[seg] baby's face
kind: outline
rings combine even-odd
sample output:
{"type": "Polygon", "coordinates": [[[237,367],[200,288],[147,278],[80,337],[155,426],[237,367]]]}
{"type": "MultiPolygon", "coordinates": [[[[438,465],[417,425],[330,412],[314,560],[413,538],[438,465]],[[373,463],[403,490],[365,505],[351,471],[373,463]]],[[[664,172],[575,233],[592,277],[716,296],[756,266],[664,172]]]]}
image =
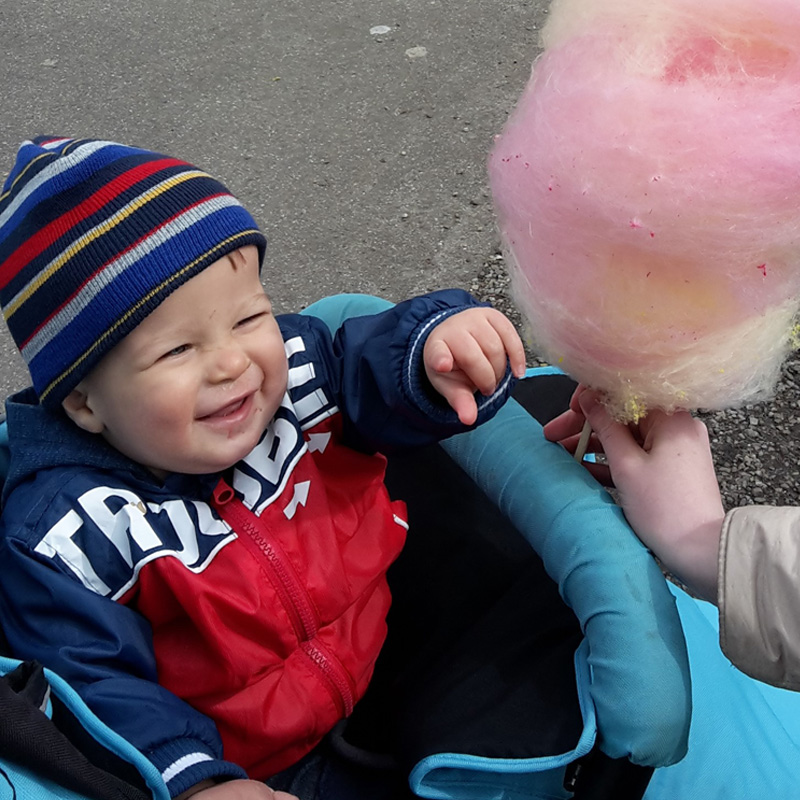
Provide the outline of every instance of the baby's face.
{"type": "Polygon", "coordinates": [[[102,434],[116,449],[160,475],[171,472],[194,474],[222,471],[240,460],[255,446],[286,393],[288,368],[283,341],[268,299],[259,281],[257,248],[247,246],[231,257],[223,257],[176,290],[100,362],[65,402],[67,412],[82,428],[102,434]],[[76,402],[85,408],[70,412],[76,402]]]}

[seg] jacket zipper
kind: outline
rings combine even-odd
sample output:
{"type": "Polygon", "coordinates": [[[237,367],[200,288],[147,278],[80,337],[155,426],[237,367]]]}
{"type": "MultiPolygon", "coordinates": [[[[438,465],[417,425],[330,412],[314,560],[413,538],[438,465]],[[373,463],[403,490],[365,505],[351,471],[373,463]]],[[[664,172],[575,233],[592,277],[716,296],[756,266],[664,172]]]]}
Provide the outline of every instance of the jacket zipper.
{"type": "Polygon", "coordinates": [[[290,617],[296,635],[303,651],[332,688],[344,714],[349,716],[354,706],[354,692],[350,678],[335,656],[320,641],[314,641],[318,632],[318,625],[311,598],[280,546],[269,539],[264,525],[259,525],[260,519],[247,509],[228,484],[222,478],[214,489],[212,504],[219,515],[240,537],[263,557],[273,577],[272,583],[278,593],[282,604],[290,617]]]}

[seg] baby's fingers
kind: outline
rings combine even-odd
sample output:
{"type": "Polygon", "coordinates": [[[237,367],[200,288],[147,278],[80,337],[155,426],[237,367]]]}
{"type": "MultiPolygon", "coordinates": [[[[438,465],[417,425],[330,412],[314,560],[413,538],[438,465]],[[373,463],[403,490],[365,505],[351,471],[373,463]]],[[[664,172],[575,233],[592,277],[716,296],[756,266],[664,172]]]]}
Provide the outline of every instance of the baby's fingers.
{"type": "Polygon", "coordinates": [[[526,358],[523,344],[516,330],[510,320],[504,314],[490,308],[491,313],[488,320],[500,339],[504,355],[503,360],[503,374],[505,370],[505,359],[507,358],[514,376],[518,378],[524,377],[526,370],[526,358]]]}
{"type": "Polygon", "coordinates": [[[443,339],[431,338],[426,345],[425,354],[425,366],[437,373],[445,374],[451,372],[454,367],[454,358],[449,346],[443,339]]]}
{"type": "Polygon", "coordinates": [[[491,395],[496,389],[499,379],[505,372],[506,364],[505,353],[498,337],[492,332],[495,347],[492,355],[487,355],[484,344],[476,338],[472,331],[465,329],[449,331],[447,336],[432,334],[425,346],[425,366],[429,377],[438,390],[436,377],[450,376],[462,384],[469,384],[471,391],[479,391],[485,395],[491,395]]]}
{"type": "Polygon", "coordinates": [[[470,335],[459,342],[458,346],[453,348],[453,354],[455,365],[473,386],[485,396],[492,395],[506,370],[506,354],[500,343],[499,339],[489,344],[482,343],[470,335]]]}
{"type": "Polygon", "coordinates": [[[453,384],[442,394],[456,413],[461,423],[465,425],[471,425],[476,422],[478,414],[478,408],[473,393],[465,387],[453,384]]]}

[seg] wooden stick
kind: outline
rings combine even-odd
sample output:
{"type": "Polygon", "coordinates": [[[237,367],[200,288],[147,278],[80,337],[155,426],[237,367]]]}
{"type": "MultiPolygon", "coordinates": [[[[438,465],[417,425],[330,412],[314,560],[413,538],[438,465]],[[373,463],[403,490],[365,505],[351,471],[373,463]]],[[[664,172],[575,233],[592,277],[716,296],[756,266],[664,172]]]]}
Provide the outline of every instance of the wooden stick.
{"type": "Polygon", "coordinates": [[[581,463],[587,451],[592,429],[588,420],[586,420],[583,427],[574,455],[575,460],[581,463]]]}

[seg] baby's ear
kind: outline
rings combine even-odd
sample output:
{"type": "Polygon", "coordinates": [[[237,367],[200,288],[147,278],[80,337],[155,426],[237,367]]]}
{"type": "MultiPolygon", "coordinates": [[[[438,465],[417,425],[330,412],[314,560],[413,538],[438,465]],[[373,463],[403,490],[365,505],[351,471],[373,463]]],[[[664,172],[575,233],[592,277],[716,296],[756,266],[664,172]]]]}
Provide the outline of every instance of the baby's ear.
{"type": "Polygon", "coordinates": [[[71,391],[67,397],[62,401],[62,407],[69,418],[79,427],[88,432],[101,434],[104,429],[104,424],[91,408],[88,402],[88,396],[86,392],[81,390],[80,386],[71,391]]]}

